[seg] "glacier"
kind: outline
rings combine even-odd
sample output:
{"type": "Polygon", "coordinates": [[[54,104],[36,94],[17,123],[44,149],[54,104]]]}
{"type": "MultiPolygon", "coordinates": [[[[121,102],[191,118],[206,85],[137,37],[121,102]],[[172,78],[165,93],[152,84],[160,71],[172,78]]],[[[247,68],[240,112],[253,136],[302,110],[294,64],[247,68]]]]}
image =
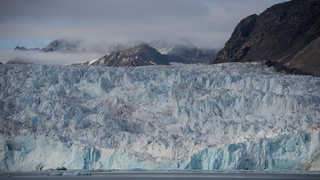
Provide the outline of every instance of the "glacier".
{"type": "Polygon", "coordinates": [[[136,170],[140,169],[155,170],[255,170],[263,171],[276,170],[297,170],[320,171],[320,78],[309,76],[288,75],[276,72],[260,63],[224,63],[226,64],[129,67],[66,66],[54,65],[34,65],[4,64],[0,66],[0,172],[35,171],[58,168],[95,170],[100,169],[136,170]]]}

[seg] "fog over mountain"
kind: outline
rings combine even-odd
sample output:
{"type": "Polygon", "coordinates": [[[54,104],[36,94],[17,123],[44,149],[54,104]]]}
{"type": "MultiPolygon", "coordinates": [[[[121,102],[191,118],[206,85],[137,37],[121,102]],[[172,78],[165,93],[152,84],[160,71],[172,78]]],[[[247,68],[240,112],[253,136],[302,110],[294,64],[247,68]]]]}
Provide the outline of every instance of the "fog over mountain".
{"type": "Polygon", "coordinates": [[[203,48],[218,49],[223,47],[237,23],[243,18],[250,14],[262,12],[265,9],[276,3],[282,2],[285,0],[269,0],[261,1],[251,0],[233,1],[211,0],[186,0],[182,2],[178,0],[164,0],[160,1],[152,0],[125,0],[121,1],[113,0],[103,1],[95,0],[91,1],[81,0],[70,0],[66,1],[62,0],[49,1],[37,0],[25,1],[11,0],[1,1],[0,14],[0,50],[1,62],[6,62],[14,58],[23,56],[24,58],[47,64],[67,64],[76,63],[86,60],[95,59],[104,56],[110,47],[118,47],[129,44],[137,44],[137,42],[146,42],[161,41],[171,44],[185,42],[189,42],[198,47],[203,48]],[[80,40],[82,48],[87,49],[86,54],[72,53],[45,53],[32,54],[25,52],[18,52],[7,50],[15,48],[17,45],[29,48],[43,48],[48,44],[57,39],[67,39],[80,40]],[[91,57],[88,59],[83,57],[91,57]]]}
{"type": "Polygon", "coordinates": [[[121,1],[113,0],[103,1],[95,0],[91,1],[81,0],[70,0],[66,1],[62,0],[49,1],[35,0],[28,1],[8,0],[1,1],[0,14],[0,48],[11,49],[18,45],[25,46],[32,48],[42,48],[44,44],[60,38],[82,39],[90,47],[96,46],[100,47],[103,45],[113,43],[125,43],[135,41],[143,41],[150,42],[154,40],[158,40],[175,42],[183,39],[187,39],[197,46],[209,48],[222,48],[225,42],[230,36],[236,24],[243,18],[250,14],[262,12],[265,9],[276,3],[282,2],[285,0],[269,0],[261,1],[251,0],[233,1],[211,0],[186,0],[182,2],[178,0],[164,0],[160,1],[138,0],[125,0],[121,1]]]}

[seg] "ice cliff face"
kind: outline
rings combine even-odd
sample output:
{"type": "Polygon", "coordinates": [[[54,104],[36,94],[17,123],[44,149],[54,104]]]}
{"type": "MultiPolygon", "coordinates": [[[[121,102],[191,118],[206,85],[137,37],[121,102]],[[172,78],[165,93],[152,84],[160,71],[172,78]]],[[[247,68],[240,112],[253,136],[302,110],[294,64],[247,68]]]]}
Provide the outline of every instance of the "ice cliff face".
{"type": "Polygon", "coordinates": [[[60,167],[71,169],[203,169],[232,170],[239,169],[262,170],[320,170],[320,79],[309,76],[295,76],[278,74],[259,64],[245,64],[234,63],[213,65],[157,66],[129,68],[52,66],[48,65],[0,65],[0,171],[22,171],[41,170],[60,167]]]}

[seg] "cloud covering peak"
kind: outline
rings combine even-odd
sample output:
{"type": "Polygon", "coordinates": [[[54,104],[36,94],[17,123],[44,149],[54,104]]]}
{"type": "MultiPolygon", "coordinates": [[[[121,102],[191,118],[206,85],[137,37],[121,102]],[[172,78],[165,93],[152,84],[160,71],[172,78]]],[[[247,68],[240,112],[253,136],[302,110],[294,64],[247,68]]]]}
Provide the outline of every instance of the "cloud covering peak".
{"type": "Polygon", "coordinates": [[[2,0],[0,10],[0,44],[7,40],[35,41],[62,38],[72,38],[83,39],[94,42],[99,41],[114,42],[143,41],[161,40],[168,41],[178,41],[181,39],[188,39],[198,46],[203,46],[213,48],[220,48],[229,37],[236,24],[244,17],[254,13],[259,13],[268,7],[276,3],[282,2],[285,0],[236,0],[169,0],[105,0],[107,1],[99,0],[56,0],[52,1],[48,0],[32,0],[28,1],[10,0],[2,0]]]}

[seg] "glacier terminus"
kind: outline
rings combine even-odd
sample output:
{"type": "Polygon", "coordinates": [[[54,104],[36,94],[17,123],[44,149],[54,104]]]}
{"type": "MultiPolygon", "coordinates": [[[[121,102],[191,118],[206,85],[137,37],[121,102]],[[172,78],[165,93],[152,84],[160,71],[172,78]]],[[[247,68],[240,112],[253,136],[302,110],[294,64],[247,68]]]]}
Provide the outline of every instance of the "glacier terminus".
{"type": "Polygon", "coordinates": [[[280,74],[260,63],[225,63],[213,65],[190,65],[127,67],[72,66],[23,64],[12,64],[0,65],[0,172],[35,171],[64,167],[68,169],[84,169],[88,170],[101,169],[135,170],[140,169],[155,170],[297,170],[320,171],[320,78],[309,76],[280,74]]]}

